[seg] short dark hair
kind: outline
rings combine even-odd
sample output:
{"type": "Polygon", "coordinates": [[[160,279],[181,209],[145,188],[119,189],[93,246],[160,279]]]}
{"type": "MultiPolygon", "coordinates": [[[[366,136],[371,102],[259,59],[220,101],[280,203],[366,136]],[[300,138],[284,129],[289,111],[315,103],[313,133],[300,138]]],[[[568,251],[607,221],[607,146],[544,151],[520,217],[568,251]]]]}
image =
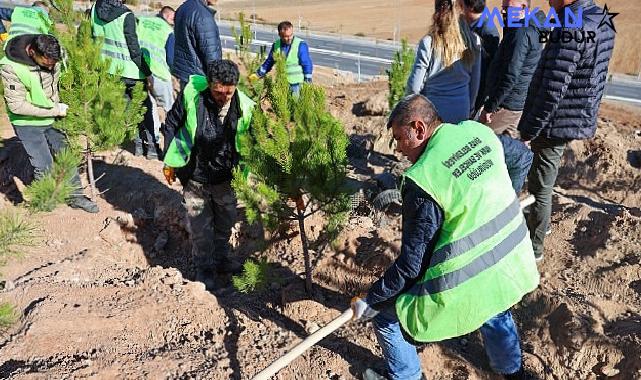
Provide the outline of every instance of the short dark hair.
{"type": "Polygon", "coordinates": [[[61,59],[61,48],[59,43],[57,39],[53,36],[46,34],[38,34],[34,39],[31,45],[31,47],[35,53],[44,57],[58,61],[61,59]]]}
{"type": "Polygon", "coordinates": [[[463,3],[467,9],[468,7],[472,12],[477,13],[482,13],[486,7],[486,1],[484,0],[463,0],[463,3]]]}
{"type": "Polygon", "coordinates": [[[44,1],[35,1],[32,5],[32,7],[37,7],[46,8],[48,11],[49,7],[48,4],[44,1]]]}
{"type": "Polygon", "coordinates": [[[289,21],[283,21],[278,24],[277,29],[279,33],[285,30],[293,28],[293,24],[289,21]]]}
{"type": "Polygon", "coordinates": [[[175,12],[174,8],[173,8],[170,6],[163,6],[160,11],[159,13],[162,15],[164,15],[170,12],[175,12]]]}
{"type": "Polygon", "coordinates": [[[392,128],[393,124],[406,125],[414,120],[419,119],[423,121],[426,126],[438,125],[442,123],[442,120],[438,114],[436,109],[432,103],[425,96],[418,94],[414,94],[405,97],[399,101],[392,111],[388,119],[387,128],[392,128]]]}
{"type": "Polygon", "coordinates": [[[207,78],[209,83],[212,84],[219,83],[225,85],[237,85],[239,80],[239,70],[237,65],[231,60],[224,59],[210,62],[208,66],[207,78]]]}

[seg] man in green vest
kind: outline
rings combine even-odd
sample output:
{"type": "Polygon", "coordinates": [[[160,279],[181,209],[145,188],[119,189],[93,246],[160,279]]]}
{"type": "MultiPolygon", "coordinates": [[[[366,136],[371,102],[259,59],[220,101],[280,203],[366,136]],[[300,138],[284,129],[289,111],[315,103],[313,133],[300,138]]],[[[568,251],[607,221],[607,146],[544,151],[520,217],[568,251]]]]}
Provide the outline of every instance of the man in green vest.
{"type": "MultiPolygon", "coordinates": [[[[93,37],[103,38],[102,56],[111,60],[108,72],[113,75],[120,75],[126,86],[124,98],[131,100],[133,88],[141,82],[146,90],[152,87],[152,73],[142,54],[136,28],[136,19],[130,9],[123,5],[122,0],[97,0],[91,9],[91,20],[93,37]]],[[[158,142],[154,133],[153,110],[151,99],[147,96],[144,101],[145,113],[143,121],[138,126],[139,133],[135,141],[135,155],[139,156],[144,155],[149,159],[158,159],[158,142]]]]}
{"type": "MultiPolygon", "coordinates": [[[[34,178],[39,179],[52,167],[54,155],[66,146],[65,135],[54,127],[55,118],[66,116],[68,106],[60,102],[58,86],[60,71],[61,48],[55,37],[44,34],[27,34],[13,37],[6,45],[5,56],[0,62],[0,73],[4,87],[4,96],[8,116],[16,135],[22,144],[34,169],[34,178]]],[[[68,201],[69,206],[93,213],[98,212],[98,206],[83,195],[80,184],[80,179],[76,171],[72,181],[77,187],[77,192],[68,201]]]]}
{"type": "Polygon", "coordinates": [[[12,22],[8,33],[0,21],[0,41],[6,41],[17,36],[25,34],[48,34],[52,26],[52,22],[49,17],[49,7],[42,1],[35,1],[31,7],[24,7],[18,6],[14,8],[0,8],[0,20],[12,22]]]}
{"type": "Polygon", "coordinates": [[[167,112],[172,108],[174,100],[174,93],[170,68],[173,64],[174,44],[174,37],[173,26],[175,13],[174,9],[165,5],[155,17],[138,17],[137,32],[144,59],[149,66],[152,73],[153,81],[150,91],[151,99],[154,104],[152,108],[154,124],[154,134],[158,136],[161,123],[163,123],[167,112]]]}
{"type": "Polygon", "coordinates": [[[249,79],[253,81],[263,77],[271,70],[275,62],[273,55],[279,53],[286,56],[286,69],[287,77],[292,93],[298,95],[300,91],[300,87],[303,82],[311,82],[312,78],[313,64],[309,52],[308,44],[303,40],[294,36],[294,32],[292,23],[288,21],[284,21],[278,24],[279,39],[274,42],[268,55],[265,61],[259,68],[255,74],[251,74],[249,79]]]}
{"type": "MultiPolygon", "coordinates": [[[[457,125],[443,123],[431,102],[421,95],[412,95],[399,102],[390,116],[388,126],[392,131],[398,150],[414,164],[404,173],[402,240],[400,255],[379,280],[372,285],[366,296],[353,298],[354,319],[374,318],[374,328],[388,367],[388,379],[418,380],[422,378],[421,366],[415,347],[407,340],[419,342],[435,342],[464,335],[480,329],[491,368],[508,379],[520,379],[524,376],[518,332],[509,309],[538,286],[539,277],[527,228],[505,164],[501,143],[488,127],[473,121],[464,121],[457,125]]],[[[369,369],[365,374],[365,379],[379,379],[379,375],[369,369]]]]}
{"type": "Polygon", "coordinates": [[[184,205],[186,209],[194,264],[196,268],[196,280],[204,283],[207,289],[211,290],[222,284],[217,279],[217,273],[238,271],[242,266],[231,258],[231,248],[229,242],[232,228],[236,221],[236,198],[231,186],[232,171],[240,163],[240,137],[249,130],[254,102],[237,88],[239,77],[238,67],[231,60],[217,60],[209,64],[207,77],[192,75],[168,114],[163,129],[165,141],[164,174],[169,184],[173,183],[177,175],[183,186],[184,205]]]}

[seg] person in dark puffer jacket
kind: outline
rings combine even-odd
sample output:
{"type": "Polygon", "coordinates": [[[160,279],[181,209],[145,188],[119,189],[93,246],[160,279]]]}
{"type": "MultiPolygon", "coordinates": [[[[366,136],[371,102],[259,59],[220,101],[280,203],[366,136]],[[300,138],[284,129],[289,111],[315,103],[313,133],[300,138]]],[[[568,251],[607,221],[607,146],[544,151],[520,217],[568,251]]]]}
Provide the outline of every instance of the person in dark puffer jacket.
{"type": "Polygon", "coordinates": [[[531,235],[535,254],[539,260],[543,258],[543,242],[550,223],[552,191],[558,173],[558,169],[566,144],[571,140],[592,138],[596,133],[597,115],[604,92],[609,64],[614,46],[615,32],[605,24],[600,25],[603,18],[603,9],[594,4],[594,0],[550,0],[550,4],[557,10],[560,20],[564,20],[566,10],[576,14],[579,8],[583,7],[583,32],[591,31],[595,33],[594,41],[563,41],[559,39],[560,32],[580,33],[578,29],[556,28],[552,31],[551,41],[547,43],[532,81],[518,129],[524,141],[530,141],[534,159],[528,178],[528,190],[537,198],[528,218],[528,225],[531,235]]]}
{"type": "MultiPolygon", "coordinates": [[[[543,45],[539,39],[540,32],[549,32],[549,28],[535,25],[535,21],[530,21],[528,27],[504,27],[504,37],[499,46],[498,52],[490,65],[486,79],[486,99],[480,121],[494,130],[498,134],[504,133],[517,138],[517,128],[523,109],[529,85],[540,58],[543,45]]],[[[513,6],[518,5],[530,7],[530,0],[503,0],[503,6],[513,6]]],[[[545,23],[546,15],[541,10],[534,14],[541,26],[545,23]]],[[[521,21],[525,17],[524,12],[521,16],[521,21]]]]}
{"type": "Polygon", "coordinates": [[[182,90],[189,79],[189,75],[206,75],[208,64],[213,61],[222,59],[222,53],[219,32],[215,19],[215,11],[207,6],[215,5],[215,0],[187,0],[176,10],[174,31],[175,37],[174,64],[171,72],[180,82],[182,90]]]}

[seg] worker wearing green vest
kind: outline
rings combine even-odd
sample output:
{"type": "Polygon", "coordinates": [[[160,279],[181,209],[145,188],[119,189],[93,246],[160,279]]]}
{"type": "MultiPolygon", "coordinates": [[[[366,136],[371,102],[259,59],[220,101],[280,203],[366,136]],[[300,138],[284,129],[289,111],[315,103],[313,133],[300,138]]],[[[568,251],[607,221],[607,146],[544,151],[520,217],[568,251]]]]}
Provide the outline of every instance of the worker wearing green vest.
{"type": "MultiPolygon", "coordinates": [[[[464,335],[480,329],[491,368],[508,379],[520,379],[524,376],[518,332],[509,309],[538,286],[539,277],[529,236],[516,194],[512,187],[501,144],[490,128],[473,121],[464,121],[457,125],[443,123],[431,102],[421,95],[411,95],[398,103],[388,121],[399,151],[414,164],[405,172],[402,191],[403,202],[402,245],[400,255],[379,280],[372,285],[365,297],[355,297],[352,302],[355,319],[374,318],[374,328],[387,363],[389,379],[419,380],[423,375],[415,347],[406,340],[403,333],[415,342],[435,342],[464,335]]],[[[379,375],[369,369],[365,374],[364,379],[378,379],[379,375]]]]}
{"type": "Polygon", "coordinates": [[[196,280],[204,283],[207,289],[212,290],[221,285],[217,273],[239,271],[242,265],[231,258],[230,235],[237,216],[237,201],[231,185],[232,171],[240,163],[240,137],[249,130],[254,102],[237,88],[239,73],[237,65],[230,60],[217,60],[209,64],[207,77],[192,75],[167,116],[163,130],[165,141],[164,175],[171,186],[177,175],[183,186],[184,205],[186,209],[193,259],[196,269],[196,280]]]}
{"type": "MultiPolygon", "coordinates": [[[[0,62],[0,73],[4,87],[4,96],[8,116],[16,135],[24,147],[34,171],[34,178],[39,179],[52,167],[54,155],[66,146],[65,135],[54,127],[55,118],[66,117],[68,106],[60,102],[58,86],[60,71],[61,48],[56,38],[45,34],[25,34],[13,38],[6,44],[5,55],[0,62]]],[[[72,180],[78,191],[68,201],[68,205],[93,213],[98,212],[98,206],[82,194],[80,179],[76,171],[72,180]]]]}
{"type": "Polygon", "coordinates": [[[153,77],[153,83],[150,89],[150,94],[152,98],[153,107],[154,133],[158,136],[161,123],[163,123],[167,112],[172,108],[174,100],[174,93],[170,68],[173,62],[174,42],[175,41],[173,29],[174,17],[175,13],[174,9],[165,5],[155,17],[138,17],[137,32],[144,59],[149,66],[153,77]]]}
{"type": "Polygon", "coordinates": [[[31,7],[26,7],[18,6],[14,8],[0,8],[0,20],[11,22],[8,34],[3,24],[0,22],[0,41],[7,41],[17,36],[25,34],[48,34],[52,26],[52,22],[49,17],[49,8],[43,1],[35,1],[31,7]]]}
{"type": "MultiPolygon", "coordinates": [[[[93,37],[103,39],[101,54],[105,58],[110,59],[109,73],[120,76],[126,87],[124,96],[127,100],[131,100],[134,87],[138,84],[145,86],[145,90],[152,87],[152,74],[148,64],[143,57],[138,38],[135,17],[129,8],[123,5],[122,0],[97,0],[91,9],[91,20],[93,37]]],[[[153,106],[151,100],[147,95],[144,101],[145,112],[143,121],[138,126],[138,136],[135,140],[135,155],[139,156],[144,155],[149,159],[157,159],[161,153],[154,131],[153,114],[153,106]]]]}
{"type": "Polygon", "coordinates": [[[293,25],[288,21],[284,21],[278,24],[279,39],[275,41],[265,61],[259,68],[255,74],[251,74],[249,79],[253,81],[263,77],[271,70],[275,62],[273,55],[279,53],[286,56],[286,69],[287,77],[292,93],[298,95],[300,91],[300,87],[303,82],[312,82],[313,63],[309,54],[309,49],[307,43],[294,35],[293,25]]]}

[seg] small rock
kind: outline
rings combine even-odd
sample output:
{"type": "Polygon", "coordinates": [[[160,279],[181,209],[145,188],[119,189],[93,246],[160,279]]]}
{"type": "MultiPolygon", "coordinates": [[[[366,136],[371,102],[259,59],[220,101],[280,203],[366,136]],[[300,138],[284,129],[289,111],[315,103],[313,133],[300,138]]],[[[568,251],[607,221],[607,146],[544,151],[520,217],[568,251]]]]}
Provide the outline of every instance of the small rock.
{"type": "Polygon", "coordinates": [[[379,116],[384,116],[389,110],[389,105],[387,97],[385,92],[377,92],[365,101],[362,105],[362,112],[364,115],[379,116]]]}
{"type": "Polygon", "coordinates": [[[319,330],[320,328],[317,323],[308,321],[305,325],[305,331],[310,335],[319,330]]]}
{"type": "Polygon", "coordinates": [[[4,282],[0,283],[0,290],[6,291],[10,291],[14,289],[15,289],[15,283],[12,281],[7,279],[2,281],[4,282]]]}
{"type": "Polygon", "coordinates": [[[341,253],[340,253],[335,256],[335,259],[341,262],[345,262],[345,258],[346,258],[345,254],[341,253]]]}
{"type": "Polygon", "coordinates": [[[610,366],[604,366],[601,370],[602,374],[608,377],[612,377],[617,375],[621,372],[619,370],[610,366]]]}

